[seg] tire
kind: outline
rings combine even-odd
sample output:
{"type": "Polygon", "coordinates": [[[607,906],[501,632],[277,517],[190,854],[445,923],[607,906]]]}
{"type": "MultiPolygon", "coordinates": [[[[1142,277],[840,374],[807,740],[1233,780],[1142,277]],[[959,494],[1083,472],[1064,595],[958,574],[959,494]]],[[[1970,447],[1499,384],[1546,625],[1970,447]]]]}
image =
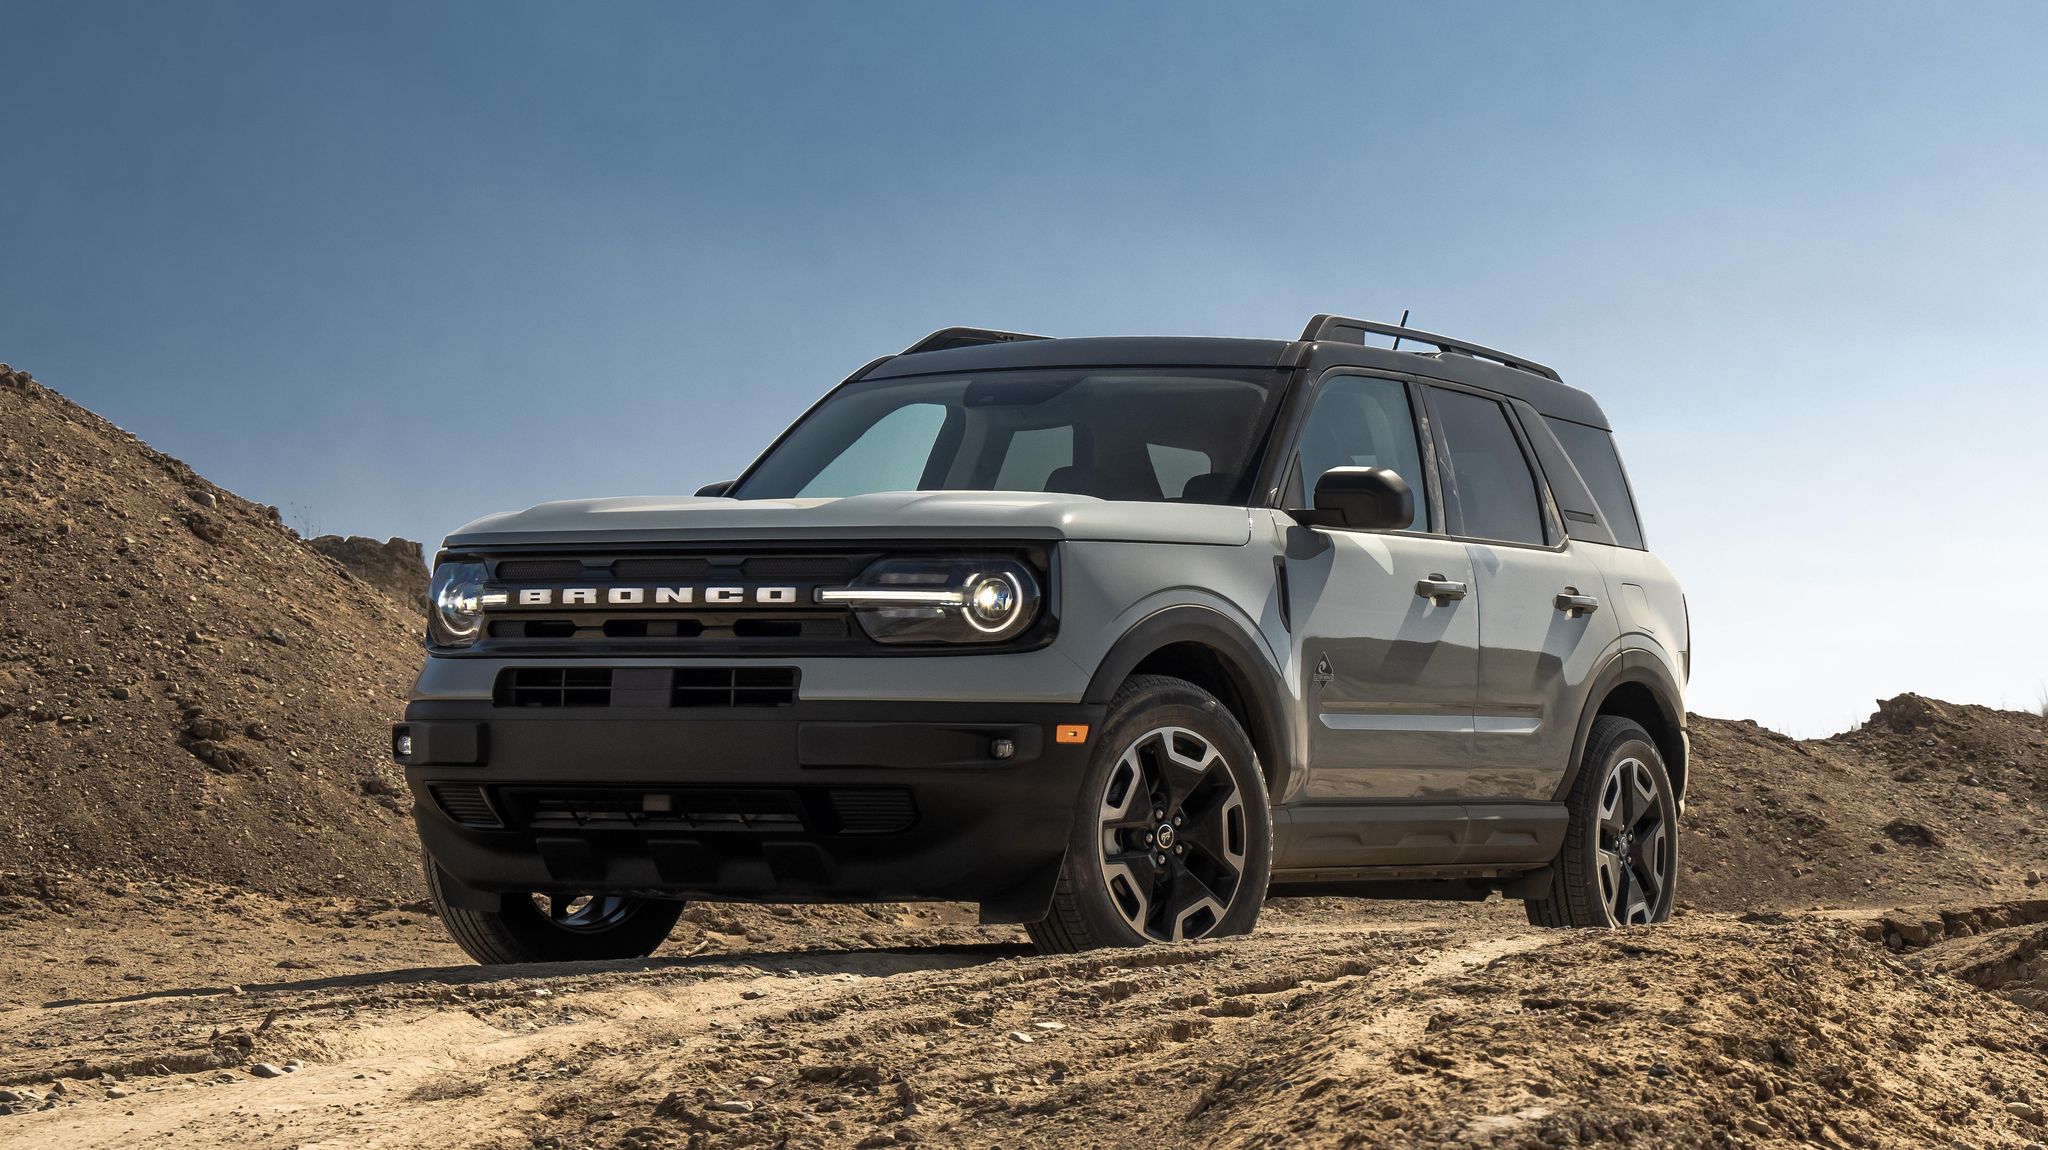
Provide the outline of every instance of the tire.
{"type": "Polygon", "coordinates": [[[550,963],[645,958],[660,946],[677,922],[685,904],[679,901],[620,896],[552,894],[509,894],[500,896],[498,910],[480,911],[450,905],[444,894],[442,871],[430,857],[423,861],[431,900],[453,940],[480,964],[550,963]],[[544,898],[550,910],[541,909],[544,898]]]}
{"type": "Polygon", "coordinates": [[[1571,820],[1546,893],[1524,901],[1529,922],[1546,927],[1614,927],[1665,922],[1670,916],[1676,882],[1677,810],[1669,773],[1656,744],[1639,724],[1618,716],[1599,716],[1591,727],[1581,767],[1567,800],[1571,820]]]}
{"type": "Polygon", "coordinates": [[[1053,953],[1242,934],[1252,931],[1264,900],[1271,867],[1271,817],[1265,782],[1249,740],[1236,718],[1208,693],[1182,679],[1140,674],[1125,682],[1113,698],[1077,799],[1077,817],[1048,915],[1026,929],[1040,952],[1053,953]]]}

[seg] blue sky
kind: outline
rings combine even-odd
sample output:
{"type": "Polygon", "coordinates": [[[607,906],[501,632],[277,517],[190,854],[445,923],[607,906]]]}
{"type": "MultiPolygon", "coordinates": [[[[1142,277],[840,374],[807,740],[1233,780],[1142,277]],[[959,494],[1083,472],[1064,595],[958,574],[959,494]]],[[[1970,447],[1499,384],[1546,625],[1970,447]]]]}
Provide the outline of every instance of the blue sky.
{"type": "Polygon", "coordinates": [[[735,472],[814,396],[863,361],[956,322],[1047,332],[1293,335],[1314,311],[1397,317],[1547,361],[1600,398],[1620,432],[1653,543],[1688,585],[1698,640],[1693,708],[1814,735],[1847,727],[1896,691],[2033,706],[2048,679],[2048,468],[2044,463],[2048,314],[2048,9],[2038,5],[1768,4],[1612,5],[790,4],[81,4],[0,1],[0,355],[308,531],[437,538],[474,515],[558,497],[686,491],[735,472]]]}

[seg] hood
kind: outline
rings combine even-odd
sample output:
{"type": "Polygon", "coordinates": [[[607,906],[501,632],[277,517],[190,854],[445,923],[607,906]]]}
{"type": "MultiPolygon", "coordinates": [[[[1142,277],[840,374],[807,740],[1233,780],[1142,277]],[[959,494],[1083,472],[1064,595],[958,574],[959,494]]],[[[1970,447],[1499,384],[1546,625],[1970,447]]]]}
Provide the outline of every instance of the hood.
{"type": "Polygon", "coordinates": [[[1250,515],[1246,508],[1193,504],[1118,502],[1077,495],[971,491],[885,492],[829,499],[743,500],[714,497],[639,497],[549,502],[525,510],[483,517],[459,529],[445,540],[449,548],[561,543],[627,543],[750,540],[1052,539],[1229,545],[1244,545],[1250,539],[1250,515]]]}

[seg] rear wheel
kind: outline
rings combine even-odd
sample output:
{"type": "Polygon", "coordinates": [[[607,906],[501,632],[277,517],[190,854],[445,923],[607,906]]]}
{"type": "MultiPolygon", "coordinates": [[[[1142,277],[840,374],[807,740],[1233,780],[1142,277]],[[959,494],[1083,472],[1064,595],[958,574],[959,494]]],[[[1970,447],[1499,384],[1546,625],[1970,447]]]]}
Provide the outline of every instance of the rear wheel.
{"type": "Polygon", "coordinates": [[[494,910],[475,910],[449,904],[443,892],[443,874],[430,857],[424,862],[431,900],[453,940],[482,964],[595,961],[647,957],[666,939],[684,908],[684,902],[627,896],[569,892],[542,892],[501,895],[494,910]]]}
{"type": "Polygon", "coordinates": [[[1249,933],[1262,906],[1270,870],[1271,825],[1265,786],[1249,741],[1236,719],[1211,696],[1186,680],[1147,675],[1132,677],[1115,695],[1079,796],[1075,825],[1049,915],[1026,929],[1041,952],[1062,952],[1249,933]]]}
{"type": "Polygon", "coordinates": [[[1671,916],[1676,872],[1677,811],[1673,788],[1662,755],[1646,731],[1635,722],[1615,716],[1599,716],[1590,731],[1584,759],[1568,799],[1570,822],[1549,888],[1541,896],[1524,900],[1528,919],[1533,924],[1552,927],[1612,927],[1664,922],[1671,916]]]}

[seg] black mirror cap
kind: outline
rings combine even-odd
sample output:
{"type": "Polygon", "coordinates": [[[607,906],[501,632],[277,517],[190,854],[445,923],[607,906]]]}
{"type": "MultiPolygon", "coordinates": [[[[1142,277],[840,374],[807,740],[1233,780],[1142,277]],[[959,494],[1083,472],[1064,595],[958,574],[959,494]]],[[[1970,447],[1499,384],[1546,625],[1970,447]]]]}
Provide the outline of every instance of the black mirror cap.
{"type": "Polygon", "coordinates": [[[1321,525],[1343,527],[1356,530],[1397,530],[1410,527],[1414,520],[1414,496],[1408,484],[1394,470],[1375,467],[1338,467],[1325,472],[1317,480],[1314,491],[1315,521],[1321,525]]]}
{"type": "Polygon", "coordinates": [[[705,485],[697,490],[696,495],[700,497],[724,497],[737,481],[735,480],[726,480],[705,485]]]}

